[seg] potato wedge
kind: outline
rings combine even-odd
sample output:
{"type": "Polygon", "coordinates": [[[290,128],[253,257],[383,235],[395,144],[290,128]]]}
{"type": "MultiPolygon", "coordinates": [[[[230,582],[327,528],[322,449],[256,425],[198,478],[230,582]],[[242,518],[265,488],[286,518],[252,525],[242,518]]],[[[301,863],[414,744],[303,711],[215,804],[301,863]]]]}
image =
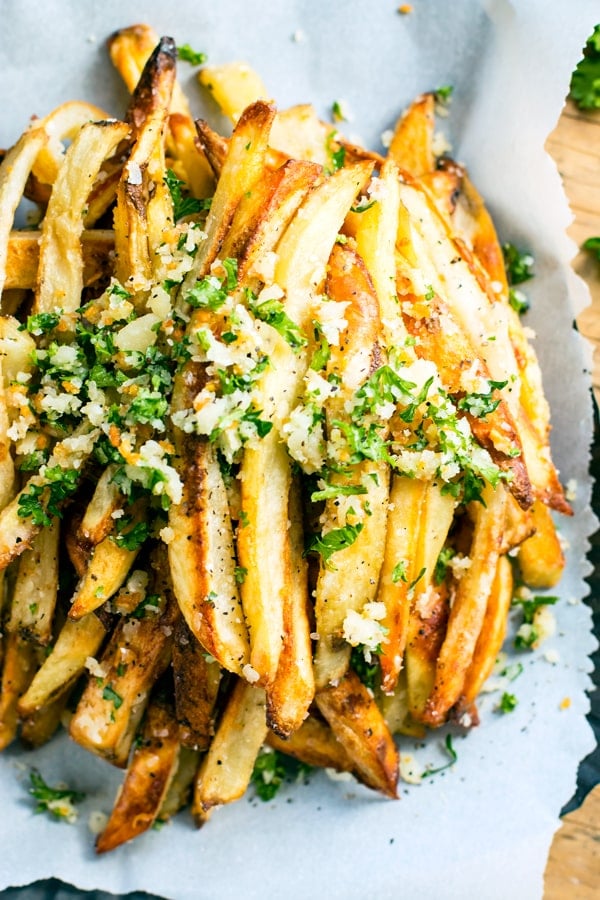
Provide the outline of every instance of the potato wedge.
{"type": "Polygon", "coordinates": [[[318,692],[316,696],[317,707],[352,760],[357,777],[367,786],[378,790],[388,797],[396,799],[399,761],[397,749],[383,717],[370,693],[353,671],[349,671],[336,685],[330,685],[318,692]]]}

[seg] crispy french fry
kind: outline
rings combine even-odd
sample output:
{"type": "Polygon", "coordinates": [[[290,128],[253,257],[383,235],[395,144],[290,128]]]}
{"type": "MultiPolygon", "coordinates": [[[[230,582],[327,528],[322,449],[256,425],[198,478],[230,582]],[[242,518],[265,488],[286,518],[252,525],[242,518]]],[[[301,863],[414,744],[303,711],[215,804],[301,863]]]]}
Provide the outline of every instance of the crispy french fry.
{"type": "Polygon", "coordinates": [[[182,503],[170,506],[169,521],[174,535],[168,547],[169,561],[175,594],[182,613],[191,631],[204,648],[228,670],[240,675],[249,658],[248,636],[241,606],[235,572],[236,564],[227,496],[214,448],[207,440],[185,436],[182,449],[186,472],[182,503]]]}
{"type": "Polygon", "coordinates": [[[299,728],[287,738],[283,738],[272,732],[268,733],[266,743],[273,748],[289,755],[310,766],[332,768],[338,771],[352,771],[354,767],[354,762],[343,745],[337,738],[328,724],[310,714],[299,728]]]}
{"type": "Polygon", "coordinates": [[[456,714],[458,718],[472,707],[484,683],[491,673],[503,643],[506,633],[508,614],[513,596],[513,577],[511,564],[505,555],[498,559],[496,572],[489,597],[481,630],[474,652],[472,662],[466,674],[461,696],[457,704],[456,714]]]}
{"type": "Polygon", "coordinates": [[[561,545],[549,510],[541,501],[536,501],[532,507],[531,514],[532,524],[535,530],[533,535],[525,540],[519,547],[518,560],[523,581],[530,587],[536,589],[544,589],[554,587],[558,582],[565,567],[565,560],[561,545]]]}
{"type": "Polygon", "coordinates": [[[26,690],[34,674],[37,664],[37,657],[35,647],[29,642],[24,640],[17,634],[10,634],[5,639],[3,651],[3,661],[2,676],[0,684],[0,750],[4,749],[13,741],[16,736],[19,717],[17,709],[19,700],[26,690]]]}
{"type": "Polygon", "coordinates": [[[69,692],[65,691],[51,702],[21,720],[20,731],[20,739],[28,748],[36,748],[48,742],[60,727],[67,703],[69,699],[69,692]]]}
{"type": "Polygon", "coordinates": [[[353,761],[357,777],[366,785],[380,791],[390,798],[397,798],[398,762],[398,752],[387,726],[371,694],[353,671],[349,671],[336,685],[330,685],[317,693],[316,702],[320,712],[328,722],[335,735],[353,761]]]}
{"type": "Polygon", "coordinates": [[[20,633],[26,639],[46,646],[51,641],[54,613],[58,589],[59,565],[59,523],[55,520],[49,527],[42,529],[33,542],[32,548],[20,557],[11,604],[11,611],[7,627],[9,631],[20,633]]]}
{"type": "Polygon", "coordinates": [[[77,621],[67,620],[60,631],[50,654],[39,668],[19,702],[19,712],[25,718],[35,714],[59,697],[65,694],[84,670],[87,660],[95,657],[106,636],[107,630],[95,613],[91,614],[77,621]]]}
{"type": "Polygon", "coordinates": [[[484,491],[483,498],[486,505],[474,509],[475,522],[472,547],[470,552],[471,564],[459,583],[450,614],[446,635],[437,660],[435,682],[424,711],[423,722],[434,726],[442,723],[451,708],[457,701],[463,688],[465,676],[472,661],[496,571],[506,509],[506,493],[503,485],[495,490],[488,486],[484,491]]]}
{"type": "Polygon", "coordinates": [[[81,246],[81,236],[84,224],[83,215],[91,184],[98,173],[104,160],[113,153],[117,146],[129,133],[128,125],[113,121],[87,124],[83,127],[67,151],[65,165],[59,170],[42,227],[40,246],[40,262],[34,312],[73,311],[79,307],[83,285],[83,262],[81,246]]]}
{"type": "Polygon", "coordinates": [[[175,627],[172,655],[176,716],[179,728],[179,738],[182,746],[204,752],[209,747],[214,731],[215,706],[221,680],[221,668],[216,660],[207,658],[207,653],[186,625],[182,618],[175,627]]]}
{"type": "Polygon", "coordinates": [[[231,802],[242,796],[248,786],[256,759],[267,733],[264,690],[238,680],[228,701],[213,741],[201,764],[196,778],[192,810],[194,816],[199,815],[202,820],[205,813],[215,806],[231,802]]]}
{"type": "Polygon", "coordinates": [[[13,224],[15,212],[20,201],[30,171],[40,151],[47,143],[48,137],[43,128],[38,127],[27,131],[6,155],[0,167],[0,208],[4,211],[0,220],[0,296],[4,287],[10,230],[13,224]]]}
{"type": "Polygon", "coordinates": [[[257,101],[262,100],[269,100],[269,95],[262,81],[258,75],[251,67],[244,63],[231,63],[218,66],[204,66],[198,75],[199,83],[209,91],[225,115],[229,117],[233,123],[237,123],[246,108],[257,101]]]}
{"type": "MultiPolygon", "coordinates": [[[[97,609],[117,592],[127,577],[139,551],[140,546],[130,549],[121,545],[110,535],[96,545],[90,558],[87,569],[78,584],[69,611],[69,618],[78,619],[97,609]]],[[[145,510],[139,510],[132,516],[134,523],[142,521],[145,510]]]]}
{"type": "Polygon", "coordinates": [[[176,604],[166,588],[165,576],[158,573],[156,587],[164,587],[157,593],[167,599],[163,610],[153,613],[148,610],[143,618],[120,619],[100,662],[100,670],[105,674],[90,677],[70,723],[70,736],[83,747],[107,759],[115,766],[125,767],[137,728],[147,704],[150,689],[170,661],[173,626],[177,617],[176,604]]]}
{"type": "Polygon", "coordinates": [[[124,500],[122,493],[114,480],[116,465],[109,465],[102,473],[98,480],[91,500],[86,509],[78,528],[78,534],[81,541],[89,545],[97,545],[110,534],[115,524],[113,514],[122,507],[124,500]]]}
{"type": "Polygon", "coordinates": [[[312,660],[311,631],[308,609],[307,565],[304,556],[304,538],[302,520],[302,511],[299,485],[296,479],[291,486],[289,500],[289,531],[290,579],[283,606],[283,640],[276,673],[273,683],[267,691],[267,722],[273,731],[284,737],[296,732],[306,718],[315,690],[312,660]]]}
{"type": "MultiPolygon", "coordinates": [[[[22,232],[14,231],[10,235],[7,252],[5,289],[33,289],[36,285],[39,265],[41,232],[36,231],[22,232]]],[[[81,235],[81,244],[83,256],[83,286],[87,287],[93,285],[108,274],[111,267],[110,255],[114,248],[114,233],[109,230],[93,229],[95,230],[84,230],[81,235]]]]}
{"type": "Polygon", "coordinates": [[[433,93],[426,93],[415,99],[397,122],[392,140],[389,149],[389,155],[399,167],[415,177],[421,176],[432,172],[435,167],[435,157],[433,152],[434,118],[435,98],[433,93]]]}
{"type": "Polygon", "coordinates": [[[113,849],[134,838],[150,828],[159,815],[160,810],[177,767],[180,749],[177,723],[172,711],[166,704],[157,699],[149,704],[139,744],[136,748],[106,826],[96,841],[96,853],[103,853],[113,849]]]}

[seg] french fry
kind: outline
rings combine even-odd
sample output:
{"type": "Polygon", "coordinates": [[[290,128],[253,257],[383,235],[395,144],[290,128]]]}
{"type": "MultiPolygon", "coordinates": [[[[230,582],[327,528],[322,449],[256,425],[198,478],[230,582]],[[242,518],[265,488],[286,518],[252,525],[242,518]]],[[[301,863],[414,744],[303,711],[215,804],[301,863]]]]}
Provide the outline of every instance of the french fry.
{"type": "Polygon", "coordinates": [[[97,482],[92,498],[85,511],[78,528],[78,534],[82,542],[89,545],[96,545],[109,535],[115,524],[114,513],[121,508],[124,501],[122,493],[114,479],[116,468],[114,464],[106,467],[97,482]]]}
{"type": "Polygon", "coordinates": [[[354,770],[354,762],[342,744],[327,723],[310,714],[298,729],[287,738],[283,738],[272,732],[268,733],[266,742],[271,748],[289,755],[310,766],[332,768],[341,772],[354,770]]]}
{"type": "Polygon", "coordinates": [[[96,852],[100,854],[116,848],[146,831],[156,821],[177,767],[180,748],[179,744],[177,723],[171,709],[157,698],[149,703],[139,744],[136,748],[106,826],[96,841],[96,852]]]}
{"type": "Polygon", "coordinates": [[[505,555],[498,559],[496,572],[489,597],[482,626],[474,652],[472,662],[466,674],[461,696],[457,704],[456,715],[458,719],[472,707],[484,683],[490,675],[495,664],[506,634],[508,614],[513,596],[513,577],[511,564],[505,555]]]}
{"type": "Polygon", "coordinates": [[[389,149],[389,155],[399,167],[415,177],[421,176],[432,172],[435,167],[435,159],[432,145],[433,137],[435,98],[433,93],[426,93],[415,99],[397,122],[389,149]]]}
{"type": "Polygon", "coordinates": [[[34,540],[32,548],[21,556],[12,597],[10,616],[7,627],[9,631],[16,632],[28,640],[46,646],[51,641],[54,613],[58,589],[59,565],[58,553],[59,549],[59,526],[56,519],[50,526],[40,531],[34,540]]]}
{"type": "Polygon", "coordinates": [[[6,155],[0,166],[0,208],[4,211],[0,220],[0,296],[3,290],[6,274],[7,258],[10,230],[12,226],[16,210],[22,196],[27,178],[38,155],[49,139],[43,128],[38,127],[26,132],[15,145],[6,155]]]}
{"type": "Polygon", "coordinates": [[[191,632],[204,648],[228,670],[240,675],[249,658],[248,638],[235,573],[236,564],[227,496],[214,449],[207,440],[186,436],[182,451],[187,473],[182,502],[171,506],[169,520],[174,535],[168,547],[169,561],[174,590],[179,606],[191,632]]]}
{"type": "Polygon", "coordinates": [[[539,501],[535,501],[531,511],[531,517],[534,533],[520,545],[517,557],[522,578],[526,585],[534,589],[544,589],[554,587],[558,582],[565,567],[565,559],[552,517],[548,507],[539,501]]]}
{"type": "Polygon", "coordinates": [[[34,312],[73,311],[79,307],[83,284],[83,262],[81,246],[81,236],[84,224],[82,215],[89,193],[89,186],[98,173],[104,160],[113,153],[117,146],[129,133],[128,127],[123,123],[112,121],[85,125],[70,146],[65,157],[67,163],[59,170],[42,227],[40,246],[40,262],[34,312]]]}
{"type": "Polygon", "coordinates": [[[459,583],[450,614],[446,635],[437,660],[435,682],[426,704],[422,719],[426,724],[437,725],[442,723],[451,708],[457,701],[463,688],[465,676],[471,663],[482,625],[497,566],[506,507],[506,493],[501,485],[497,490],[487,487],[484,491],[483,499],[486,505],[473,510],[475,521],[472,547],[470,552],[471,564],[459,583]]]}
{"type": "Polygon", "coordinates": [[[63,696],[84,671],[87,660],[95,657],[107,634],[107,628],[95,614],[91,614],[77,621],[67,620],[61,628],[51,652],[37,671],[28,687],[19,701],[19,713],[25,718],[35,714],[61,696],[63,696]]]}
{"type": "Polygon", "coordinates": [[[249,784],[256,759],[267,733],[264,690],[241,681],[236,682],[228,701],[214,738],[208,751],[201,764],[196,778],[192,808],[192,815],[200,817],[200,822],[212,807],[232,802],[242,796],[249,784]]]}
{"type": "Polygon", "coordinates": [[[354,672],[350,671],[335,685],[330,685],[318,692],[315,699],[320,712],[328,722],[335,735],[353,761],[355,773],[362,782],[391,798],[397,798],[398,752],[387,726],[372,696],[354,672]]]}
{"type": "Polygon", "coordinates": [[[283,607],[283,640],[276,673],[273,683],[267,691],[267,721],[271,730],[286,738],[298,730],[306,719],[315,691],[310,633],[307,564],[304,558],[304,539],[299,484],[295,479],[291,485],[289,500],[289,528],[290,580],[283,607]]]}
{"type": "Polygon", "coordinates": [[[28,747],[34,749],[41,746],[50,741],[61,725],[66,706],[69,699],[69,691],[65,691],[55,699],[21,720],[20,729],[20,740],[28,747]]]}
{"type": "Polygon", "coordinates": [[[183,747],[203,751],[209,747],[214,731],[215,707],[221,679],[221,670],[217,661],[207,658],[207,653],[186,625],[182,618],[175,627],[172,654],[172,659],[176,717],[179,729],[179,739],[183,747]]]}
{"type": "Polygon", "coordinates": [[[5,749],[16,737],[19,718],[18,713],[18,706],[19,698],[23,695],[31,681],[37,665],[37,654],[34,646],[15,633],[7,636],[4,640],[2,677],[0,684],[0,750],[5,749]]]}
{"type": "MultiPolygon", "coordinates": [[[[129,550],[125,541],[120,545],[118,536],[108,535],[96,545],[89,560],[87,568],[75,591],[69,611],[69,618],[77,619],[97,609],[117,592],[127,577],[140,549],[140,544],[129,550]]],[[[143,521],[146,510],[145,504],[139,504],[131,512],[132,527],[143,521]]],[[[128,532],[124,532],[125,538],[128,532]]]]}
{"type": "Polygon", "coordinates": [[[256,72],[250,67],[243,63],[230,63],[219,66],[204,66],[197,76],[200,84],[208,90],[225,115],[229,117],[235,125],[238,121],[246,108],[257,101],[270,99],[267,90],[256,72]]]}
{"type": "MultiPolygon", "coordinates": [[[[100,671],[105,674],[90,677],[70,723],[70,736],[83,747],[107,759],[117,767],[125,768],[137,728],[147,704],[150,689],[170,661],[173,626],[177,617],[177,607],[167,591],[163,590],[158,594],[166,600],[164,610],[156,613],[147,612],[143,618],[121,619],[113,633],[100,661],[100,671]]],[[[158,574],[156,587],[164,586],[164,576],[158,574]]]]}
{"type": "MultiPolygon", "coordinates": [[[[36,231],[24,232],[13,231],[10,235],[7,252],[5,290],[14,289],[32,289],[36,286],[39,263],[41,233],[36,231]]],[[[81,235],[81,243],[83,258],[83,286],[88,287],[93,285],[108,274],[110,267],[110,255],[114,248],[114,233],[110,230],[93,229],[83,231],[81,235]]],[[[3,311],[5,306],[3,299],[3,311]]]]}

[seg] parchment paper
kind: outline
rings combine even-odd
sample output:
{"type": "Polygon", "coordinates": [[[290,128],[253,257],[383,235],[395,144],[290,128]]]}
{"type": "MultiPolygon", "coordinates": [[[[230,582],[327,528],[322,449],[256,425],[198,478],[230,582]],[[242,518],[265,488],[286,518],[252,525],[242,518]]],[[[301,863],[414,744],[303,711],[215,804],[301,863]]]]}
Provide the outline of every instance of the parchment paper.
{"type": "MultiPolygon", "coordinates": [[[[482,726],[454,742],[460,758],[454,767],[418,786],[404,786],[400,802],[383,801],[356,784],[315,776],[309,786],[287,786],[270,805],[249,798],[219,811],[199,834],[187,815],[105,858],[95,859],[86,822],[90,810],[109,810],[121,775],[63,738],[32,754],[10,749],[0,760],[0,888],[53,876],[84,888],[101,888],[117,893],[137,889],[183,900],[324,896],[349,900],[369,895],[429,898],[540,898],[543,872],[558,813],[573,791],[577,764],[593,747],[592,733],[586,722],[589,654],[595,646],[584,596],[586,537],[594,527],[587,470],[590,437],[589,354],[570,327],[575,314],[588,300],[567,264],[574,249],[563,232],[571,219],[555,168],[543,150],[543,142],[557,120],[572,69],[599,13],[595,0],[509,2],[505,0],[414,0],[412,14],[402,16],[390,0],[329,2],[236,0],[181,0],[176,4],[154,2],[51,0],[38,4],[2,0],[0,146],[14,141],[33,112],[42,115],[67,98],[89,99],[122,116],[127,97],[108,61],[103,41],[112,30],[141,20],[207,53],[212,63],[244,59],[260,72],[280,106],[311,100],[326,117],[334,100],[345,99],[355,118],[344,130],[380,150],[380,133],[392,126],[399,111],[420,91],[453,84],[452,114],[445,126],[457,158],[466,163],[494,213],[502,238],[530,248],[536,258],[536,279],[527,287],[533,306],[527,322],[538,332],[537,345],[554,414],[553,448],[564,480],[577,479],[576,519],[560,523],[570,549],[556,613],[558,632],[540,651],[520,657],[526,670],[512,688],[520,700],[514,713],[502,716],[493,710],[498,698],[490,694],[481,704],[482,726]],[[34,813],[26,788],[28,767],[38,766],[50,783],[60,780],[89,793],[76,826],[57,825],[34,813]],[[560,661],[553,665],[543,658],[547,649],[556,650],[560,661]]],[[[444,761],[437,734],[421,749],[405,739],[402,751],[416,754],[424,765],[444,761]]],[[[181,77],[198,110],[202,106],[191,69],[182,65],[181,77]]]]}

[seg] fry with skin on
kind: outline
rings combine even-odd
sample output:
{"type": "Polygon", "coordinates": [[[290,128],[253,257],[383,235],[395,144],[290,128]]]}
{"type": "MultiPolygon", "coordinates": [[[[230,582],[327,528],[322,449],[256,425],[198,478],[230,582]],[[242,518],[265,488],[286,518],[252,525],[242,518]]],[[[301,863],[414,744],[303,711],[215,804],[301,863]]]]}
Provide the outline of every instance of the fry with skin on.
{"type": "Polygon", "coordinates": [[[207,660],[207,653],[188,628],[184,620],[180,619],[175,627],[172,654],[175,706],[175,711],[179,732],[179,739],[183,747],[203,751],[208,749],[214,732],[215,707],[221,679],[221,669],[216,660],[207,660]]]}
{"type": "Polygon", "coordinates": [[[109,851],[138,836],[151,827],[158,817],[177,767],[180,749],[177,722],[168,704],[157,698],[149,704],[139,742],[135,749],[124,780],[105,828],[96,840],[96,852],[100,854],[109,851]]]}
{"type": "Polygon", "coordinates": [[[17,634],[9,634],[4,638],[2,675],[0,683],[0,750],[5,749],[16,737],[19,718],[18,711],[19,698],[23,695],[31,681],[37,666],[37,656],[35,647],[29,642],[24,640],[17,634]]]}
{"type": "Polygon", "coordinates": [[[202,823],[206,814],[212,807],[232,802],[242,796],[249,784],[256,759],[267,734],[265,697],[264,690],[238,679],[228,700],[213,741],[199,768],[195,782],[192,813],[202,823]]]}
{"type": "Polygon", "coordinates": [[[508,613],[512,602],[514,581],[511,564],[506,555],[498,558],[497,568],[484,618],[473,656],[472,662],[466,674],[461,696],[457,702],[456,714],[458,718],[472,707],[483,685],[492,672],[506,634],[508,613]]]}
{"type": "Polygon", "coordinates": [[[354,762],[342,744],[337,738],[328,724],[311,714],[305,720],[300,727],[287,738],[283,738],[271,731],[267,734],[266,743],[273,749],[289,755],[308,765],[317,767],[332,768],[338,771],[352,771],[354,767],[354,762]]]}
{"type": "Polygon", "coordinates": [[[53,621],[58,589],[59,565],[58,555],[60,530],[58,522],[54,520],[50,526],[41,530],[34,540],[32,548],[24,553],[20,558],[11,604],[11,611],[7,626],[8,630],[19,633],[28,640],[45,646],[51,641],[53,621]]]}
{"type": "Polygon", "coordinates": [[[51,652],[37,671],[28,687],[19,700],[19,714],[26,718],[38,712],[66,693],[80,675],[84,672],[86,661],[95,657],[107,634],[107,628],[95,614],[91,614],[76,621],[67,619],[60,631],[51,652]]]}
{"type": "Polygon", "coordinates": [[[307,562],[304,558],[304,539],[299,485],[296,479],[292,481],[289,498],[289,527],[290,579],[284,602],[283,613],[283,642],[274,681],[267,691],[267,721],[271,729],[282,737],[287,737],[297,732],[306,718],[315,692],[308,606],[307,562]]]}
{"type": "Polygon", "coordinates": [[[497,567],[506,509],[506,492],[501,484],[496,490],[487,485],[483,492],[484,505],[476,503],[471,507],[474,519],[474,528],[472,544],[470,552],[471,564],[459,583],[450,613],[446,635],[437,660],[434,685],[426,704],[422,719],[427,725],[436,726],[444,721],[449,711],[459,699],[481,630],[497,567]]]}
{"type": "Polygon", "coordinates": [[[352,760],[357,777],[365,784],[396,800],[399,761],[397,748],[381,713],[369,691],[353,671],[349,670],[337,684],[328,686],[318,692],[315,699],[319,710],[352,760]]]}

